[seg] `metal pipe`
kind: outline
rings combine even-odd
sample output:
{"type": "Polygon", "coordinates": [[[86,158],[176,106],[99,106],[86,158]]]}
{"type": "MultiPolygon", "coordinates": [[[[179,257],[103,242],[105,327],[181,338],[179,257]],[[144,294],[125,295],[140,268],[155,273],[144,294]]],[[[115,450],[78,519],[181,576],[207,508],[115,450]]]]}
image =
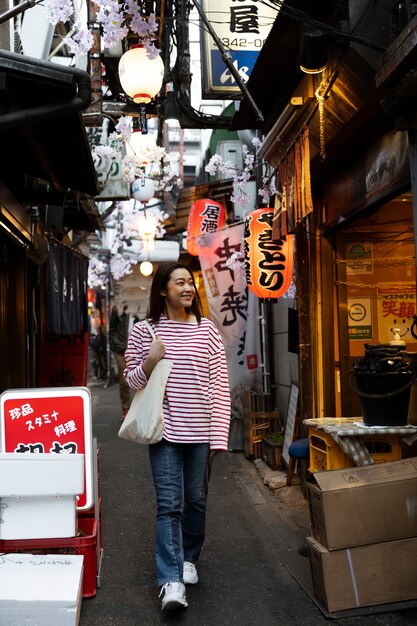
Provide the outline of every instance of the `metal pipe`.
{"type": "Polygon", "coordinates": [[[269,347],[268,343],[267,320],[267,308],[266,310],[267,304],[261,300],[260,305],[260,312],[261,334],[262,357],[263,361],[262,375],[263,381],[263,392],[269,399],[271,391],[270,368],[269,347]]]}
{"type": "Polygon", "coordinates": [[[0,15],[0,24],[2,24],[19,14],[25,11],[29,8],[31,8],[43,0],[26,0],[26,1],[16,6],[1,14],[0,15]]]}
{"type": "Polygon", "coordinates": [[[29,124],[38,121],[47,117],[54,117],[66,115],[75,112],[80,112],[90,105],[92,92],[90,76],[84,71],[77,68],[71,68],[61,67],[51,68],[52,63],[46,63],[37,59],[20,55],[2,50],[0,53],[0,72],[2,67],[13,72],[28,74],[30,66],[33,67],[33,71],[36,75],[36,68],[44,70],[50,75],[58,77],[63,74],[76,81],[77,85],[77,89],[76,93],[70,102],[55,104],[49,104],[36,107],[23,111],[11,112],[0,116],[0,129],[9,128],[18,125],[29,124]],[[1,63],[4,59],[5,63],[1,63]]]}

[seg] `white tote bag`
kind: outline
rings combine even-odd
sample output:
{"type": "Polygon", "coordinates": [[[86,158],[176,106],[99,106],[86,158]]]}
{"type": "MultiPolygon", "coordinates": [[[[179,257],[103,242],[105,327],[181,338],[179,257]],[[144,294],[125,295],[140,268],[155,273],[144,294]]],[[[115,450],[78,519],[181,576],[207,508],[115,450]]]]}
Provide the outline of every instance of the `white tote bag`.
{"type": "MultiPolygon", "coordinates": [[[[155,366],[145,387],[136,392],[128,412],[119,430],[118,435],[120,438],[130,440],[142,444],[151,444],[156,443],[162,439],[164,426],[163,407],[163,400],[167,381],[172,368],[173,363],[169,360],[161,359],[155,366]]],[[[155,338],[155,333],[146,319],[145,322],[152,337],[155,338]]]]}

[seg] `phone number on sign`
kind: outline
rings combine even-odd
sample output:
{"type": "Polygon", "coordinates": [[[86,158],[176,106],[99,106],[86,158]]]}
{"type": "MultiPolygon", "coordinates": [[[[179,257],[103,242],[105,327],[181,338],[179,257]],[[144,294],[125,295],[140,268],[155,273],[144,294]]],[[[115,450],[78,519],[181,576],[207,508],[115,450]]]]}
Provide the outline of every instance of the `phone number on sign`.
{"type": "Polygon", "coordinates": [[[239,39],[235,38],[231,40],[228,38],[222,38],[221,41],[225,47],[232,48],[244,48],[248,47],[255,48],[262,48],[262,47],[266,40],[258,38],[251,41],[244,39],[239,39]]]}

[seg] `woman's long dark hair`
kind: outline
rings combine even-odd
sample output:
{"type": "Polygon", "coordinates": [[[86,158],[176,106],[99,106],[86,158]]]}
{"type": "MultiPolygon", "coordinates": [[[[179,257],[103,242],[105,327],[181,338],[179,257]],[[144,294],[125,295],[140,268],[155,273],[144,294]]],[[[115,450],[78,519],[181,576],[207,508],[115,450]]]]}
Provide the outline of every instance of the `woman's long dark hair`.
{"type": "Polygon", "coordinates": [[[149,304],[147,314],[148,318],[155,323],[159,321],[160,317],[166,313],[165,306],[165,298],[160,291],[165,291],[172,274],[177,269],[186,269],[189,273],[192,279],[195,290],[195,296],[193,299],[191,307],[187,307],[186,311],[195,315],[198,323],[200,325],[202,314],[202,309],[201,300],[197,290],[192,272],[189,267],[179,262],[172,262],[160,264],[155,273],[152,284],[149,304]]]}

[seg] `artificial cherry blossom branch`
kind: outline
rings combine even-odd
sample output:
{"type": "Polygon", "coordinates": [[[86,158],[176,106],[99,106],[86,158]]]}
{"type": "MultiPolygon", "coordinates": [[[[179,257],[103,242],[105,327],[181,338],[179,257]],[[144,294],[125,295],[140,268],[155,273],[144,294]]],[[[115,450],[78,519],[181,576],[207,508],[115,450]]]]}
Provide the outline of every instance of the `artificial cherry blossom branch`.
{"type": "MultiPolygon", "coordinates": [[[[126,0],[122,4],[115,0],[92,0],[97,7],[96,21],[102,26],[103,36],[103,44],[105,48],[111,48],[126,37],[130,31],[137,35],[139,40],[147,51],[148,56],[151,60],[160,53],[160,49],[156,48],[154,44],[158,27],[155,14],[151,13],[146,20],[140,14],[140,8],[135,0],[126,0]]],[[[64,40],[73,54],[86,53],[90,50],[93,44],[92,30],[84,27],[79,20],[75,20],[72,3],[67,0],[45,0],[48,20],[54,25],[60,22],[74,22],[70,32],[64,40]]]]}
{"type": "MultiPolygon", "coordinates": [[[[221,173],[227,177],[233,177],[233,195],[231,198],[232,202],[238,202],[244,207],[249,205],[251,199],[245,188],[253,174],[255,163],[255,154],[251,153],[246,145],[242,145],[242,149],[244,157],[244,168],[242,172],[238,171],[234,164],[229,161],[224,161],[220,154],[213,155],[204,170],[211,175],[221,173]]],[[[269,203],[270,199],[276,192],[275,185],[275,181],[273,177],[263,177],[263,187],[258,192],[265,204],[269,203]]],[[[262,142],[257,138],[253,138],[252,143],[257,150],[260,147],[262,142]]]]}

